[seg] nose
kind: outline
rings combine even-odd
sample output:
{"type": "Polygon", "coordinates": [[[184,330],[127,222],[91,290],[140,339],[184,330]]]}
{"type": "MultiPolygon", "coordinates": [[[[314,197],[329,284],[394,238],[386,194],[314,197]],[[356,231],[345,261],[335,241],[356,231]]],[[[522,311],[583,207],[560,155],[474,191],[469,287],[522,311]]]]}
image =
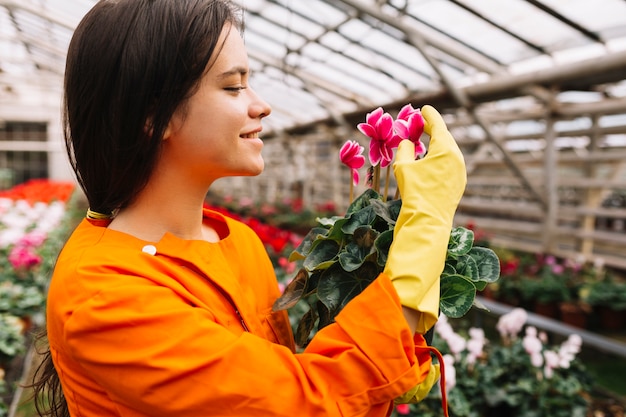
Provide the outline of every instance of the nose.
{"type": "Polygon", "coordinates": [[[250,111],[250,117],[255,118],[263,118],[268,116],[271,112],[271,106],[264,100],[253,90],[251,90],[252,96],[252,102],[250,106],[249,113],[250,111]]]}

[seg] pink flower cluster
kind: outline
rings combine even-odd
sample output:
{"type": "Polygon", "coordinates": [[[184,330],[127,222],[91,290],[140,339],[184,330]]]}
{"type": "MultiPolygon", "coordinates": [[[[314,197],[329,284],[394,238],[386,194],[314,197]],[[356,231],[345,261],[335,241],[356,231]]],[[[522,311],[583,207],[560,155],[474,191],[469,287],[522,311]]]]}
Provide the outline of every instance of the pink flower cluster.
{"type": "Polygon", "coordinates": [[[582,343],[582,338],[576,334],[571,334],[560,346],[557,350],[544,349],[544,344],[547,343],[547,335],[543,332],[538,333],[535,327],[530,326],[526,328],[526,333],[522,343],[525,350],[529,355],[533,366],[537,368],[543,367],[543,375],[546,379],[550,379],[554,374],[554,370],[560,368],[567,369],[580,351],[582,343]]]}
{"type": "MultiPolygon", "coordinates": [[[[407,139],[415,143],[415,158],[425,154],[425,148],[420,139],[424,129],[424,122],[420,110],[413,108],[411,104],[407,104],[400,111],[396,119],[379,107],[366,115],[366,122],[357,124],[357,128],[366,136],[370,138],[368,155],[371,165],[385,167],[390,165],[394,156],[394,151],[402,140],[407,139]]],[[[362,154],[365,148],[353,140],[349,140],[342,147],[340,151],[340,160],[352,170],[354,184],[357,185],[359,181],[358,171],[364,164],[365,160],[362,154]]]]}
{"type": "Polygon", "coordinates": [[[36,249],[46,240],[46,234],[38,231],[32,231],[32,232],[25,234],[11,249],[8,256],[8,259],[14,269],[19,270],[30,269],[37,266],[42,263],[42,258],[37,254],[36,249]]]}
{"type": "Polygon", "coordinates": [[[515,339],[518,335],[522,329],[526,322],[528,317],[528,313],[524,309],[520,308],[515,308],[510,312],[500,317],[497,323],[496,327],[500,334],[503,339],[515,339]]]}

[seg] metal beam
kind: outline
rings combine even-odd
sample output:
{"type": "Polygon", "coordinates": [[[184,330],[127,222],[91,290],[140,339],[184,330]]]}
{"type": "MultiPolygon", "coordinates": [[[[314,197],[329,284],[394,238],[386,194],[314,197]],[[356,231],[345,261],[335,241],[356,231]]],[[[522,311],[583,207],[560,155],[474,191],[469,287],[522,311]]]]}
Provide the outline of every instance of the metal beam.
{"type": "MultiPolygon", "coordinates": [[[[533,196],[544,207],[548,206],[544,197],[529,180],[523,171],[519,168],[511,154],[495,136],[491,130],[488,123],[478,112],[466,93],[461,89],[456,87],[452,81],[440,67],[427,50],[427,40],[420,31],[413,29],[406,32],[408,39],[420,52],[439,76],[443,83],[458,105],[464,108],[470,113],[476,124],[482,128],[488,138],[498,149],[502,155],[505,162],[514,175],[516,175],[533,196]]],[[[375,18],[381,18],[385,16],[381,11],[376,11],[375,18]]],[[[370,9],[369,13],[375,12],[370,9]]],[[[393,20],[388,18],[385,20],[393,20]]]]}
{"type": "Polygon", "coordinates": [[[456,45],[446,39],[429,34],[424,30],[420,31],[417,25],[408,25],[396,16],[391,16],[384,13],[377,8],[360,0],[340,0],[341,2],[354,8],[362,13],[367,14],[386,24],[403,32],[409,37],[415,35],[422,37],[426,43],[441,51],[462,61],[482,71],[489,73],[495,73],[501,71],[502,67],[487,59],[483,56],[477,53],[473,53],[470,49],[456,45]]]}

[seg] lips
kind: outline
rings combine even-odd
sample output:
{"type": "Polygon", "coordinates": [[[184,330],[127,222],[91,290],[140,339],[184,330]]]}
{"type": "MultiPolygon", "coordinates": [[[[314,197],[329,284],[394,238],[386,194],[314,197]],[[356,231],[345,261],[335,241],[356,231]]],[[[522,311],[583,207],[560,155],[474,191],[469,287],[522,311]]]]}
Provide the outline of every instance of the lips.
{"type": "Polygon", "coordinates": [[[244,138],[245,139],[255,139],[259,138],[259,132],[251,132],[253,133],[249,133],[240,135],[240,137],[244,138]]]}

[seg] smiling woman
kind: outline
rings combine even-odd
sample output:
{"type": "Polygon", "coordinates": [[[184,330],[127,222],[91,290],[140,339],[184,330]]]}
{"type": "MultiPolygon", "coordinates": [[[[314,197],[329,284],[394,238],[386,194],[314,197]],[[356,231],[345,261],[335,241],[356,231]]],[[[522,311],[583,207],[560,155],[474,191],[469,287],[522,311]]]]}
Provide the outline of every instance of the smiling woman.
{"type": "Polygon", "coordinates": [[[424,176],[419,186],[448,191],[419,198],[426,210],[437,206],[436,214],[421,212],[413,205],[418,187],[409,181],[399,188],[406,202],[399,214],[409,231],[397,225],[386,269],[298,354],[286,311],[271,310],[280,290],[269,256],[255,232],[243,223],[202,206],[213,181],[226,177],[259,175],[263,169],[261,125],[272,109],[249,85],[249,63],[241,32],[240,11],[228,0],[100,0],[78,25],[69,47],[65,78],[65,132],[69,158],[90,207],[59,255],[51,281],[47,305],[47,338],[50,345],[33,383],[38,398],[39,411],[48,415],[113,416],[383,416],[391,414],[395,401],[419,401],[435,383],[439,373],[433,363],[423,333],[434,324],[432,312],[420,308],[421,303],[438,304],[438,278],[442,269],[453,215],[466,181],[462,155],[435,108],[424,113],[434,157],[415,162],[414,146],[409,140],[400,169],[406,176],[424,176]],[[410,229],[428,221],[428,232],[422,236],[430,242],[407,256],[401,251],[412,244],[410,229]],[[404,262],[429,259],[419,277],[404,262]],[[433,172],[445,166],[448,182],[433,172]]]}

